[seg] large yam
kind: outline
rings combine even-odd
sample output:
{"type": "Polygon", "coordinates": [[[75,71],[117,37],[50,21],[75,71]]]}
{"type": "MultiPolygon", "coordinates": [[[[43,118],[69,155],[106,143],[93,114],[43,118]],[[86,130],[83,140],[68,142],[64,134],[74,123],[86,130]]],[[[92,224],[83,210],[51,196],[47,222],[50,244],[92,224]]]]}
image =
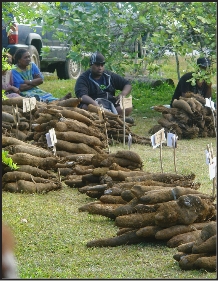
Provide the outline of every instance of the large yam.
{"type": "Polygon", "coordinates": [[[139,243],[144,241],[144,238],[136,235],[136,230],[132,231],[130,231],[121,235],[115,237],[102,239],[94,240],[87,243],[87,247],[114,247],[122,245],[126,245],[139,243]]]}
{"type": "Polygon", "coordinates": [[[179,245],[177,248],[178,251],[181,252],[188,254],[192,253],[192,248],[195,242],[193,241],[183,244],[179,245]]]}
{"type": "Polygon", "coordinates": [[[61,113],[63,117],[77,120],[78,121],[79,121],[88,125],[90,125],[94,122],[88,118],[77,112],[72,111],[64,109],[65,110],[60,110],[59,112],[61,113]]]}
{"type": "Polygon", "coordinates": [[[122,151],[118,151],[116,152],[116,156],[120,158],[124,158],[140,164],[142,164],[142,161],[139,155],[136,153],[132,151],[128,150],[124,150],[122,151]]]}
{"type": "Polygon", "coordinates": [[[206,254],[192,254],[188,255],[182,256],[179,262],[179,265],[181,269],[186,270],[194,269],[195,268],[194,264],[197,259],[204,256],[206,254]]]}
{"type": "Polygon", "coordinates": [[[80,98],[68,98],[70,99],[62,100],[58,101],[57,104],[58,106],[67,107],[77,107],[80,103],[82,99],[80,98]]]}
{"type": "Polygon", "coordinates": [[[14,118],[12,114],[5,112],[2,111],[2,122],[5,122],[14,123],[14,118]]]}
{"type": "Polygon", "coordinates": [[[138,230],[137,229],[136,235],[146,238],[149,237],[155,237],[156,232],[160,230],[161,228],[157,226],[148,226],[141,228],[138,230]]]}
{"type": "Polygon", "coordinates": [[[217,222],[215,221],[212,221],[208,222],[202,229],[201,234],[201,238],[204,242],[205,241],[211,237],[215,235],[216,235],[217,231],[217,222]]]}
{"type": "Polygon", "coordinates": [[[48,180],[40,177],[35,177],[28,173],[24,172],[16,171],[12,171],[14,172],[8,172],[3,175],[2,180],[3,183],[12,182],[14,182],[20,180],[33,181],[38,183],[41,182],[48,182],[48,180]]]}
{"type": "Polygon", "coordinates": [[[23,97],[17,97],[15,98],[14,98],[2,100],[2,105],[8,105],[13,106],[11,105],[15,106],[17,105],[17,106],[21,108],[23,107],[23,97]]]}
{"type": "Polygon", "coordinates": [[[113,213],[114,209],[121,205],[122,204],[105,204],[101,202],[102,203],[90,204],[86,205],[79,208],[79,211],[85,211],[91,214],[96,214],[107,217],[113,219],[115,219],[115,217],[113,213]]]}
{"type": "Polygon", "coordinates": [[[155,225],[155,212],[153,213],[135,213],[127,215],[116,217],[115,221],[115,225],[119,227],[120,227],[129,228],[127,227],[134,228],[140,228],[142,227],[155,225]]]}
{"type": "MultiPolygon", "coordinates": [[[[121,181],[126,181],[124,180],[128,177],[133,177],[139,175],[139,176],[142,175],[146,174],[142,171],[129,171],[131,172],[119,171],[110,170],[106,173],[114,180],[121,181]]],[[[126,160],[127,165],[130,164],[128,160],[126,160]]],[[[124,158],[123,160],[125,161],[124,158]]]]}
{"type": "Polygon", "coordinates": [[[46,149],[34,146],[35,145],[30,146],[18,144],[19,145],[13,145],[9,146],[7,150],[8,150],[10,154],[22,153],[26,153],[34,156],[44,158],[48,157],[52,157],[53,155],[51,151],[46,150],[46,149]]]}
{"type": "Polygon", "coordinates": [[[19,166],[20,165],[29,165],[43,169],[47,169],[48,170],[54,168],[58,161],[58,159],[53,157],[42,158],[30,155],[31,154],[23,153],[17,153],[13,155],[10,155],[14,163],[15,163],[19,166]]]}
{"type": "Polygon", "coordinates": [[[173,104],[172,102],[172,107],[177,108],[183,109],[183,110],[192,115],[193,113],[190,106],[185,100],[181,100],[180,98],[180,100],[174,99],[173,104]]]}
{"type": "Polygon", "coordinates": [[[48,192],[52,190],[55,190],[60,188],[60,185],[53,183],[55,182],[41,183],[35,183],[23,180],[19,180],[17,184],[18,186],[18,190],[19,192],[30,193],[44,193],[48,192]]]}
{"type": "Polygon", "coordinates": [[[80,191],[78,192],[85,193],[88,191],[94,191],[92,190],[97,191],[105,191],[107,187],[107,184],[100,184],[102,185],[89,186],[85,186],[78,189],[80,191]]]}
{"type": "Polygon", "coordinates": [[[174,183],[180,181],[189,180],[193,180],[195,179],[195,175],[194,174],[186,175],[182,175],[170,173],[144,173],[144,175],[140,176],[128,177],[124,180],[126,181],[130,181],[131,182],[136,181],[138,182],[150,180],[167,183],[174,183]]]}
{"type": "Polygon", "coordinates": [[[17,182],[10,182],[5,184],[4,184],[2,188],[4,191],[15,192],[19,192],[17,182]]]}
{"type": "Polygon", "coordinates": [[[168,240],[174,236],[184,233],[193,231],[197,229],[197,230],[201,230],[202,228],[208,224],[208,222],[204,222],[200,223],[195,223],[188,225],[176,225],[166,228],[163,229],[157,232],[155,238],[158,239],[164,240],[168,240]]]}
{"type": "Polygon", "coordinates": [[[192,253],[196,254],[199,253],[216,253],[216,240],[217,236],[215,235],[211,237],[199,245],[195,245],[194,243],[192,250],[192,253]]]}
{"type": "Polygon", "coordinates": [[[71,153],[74,152],[80,154],[97,154],[97,151],[93,148],[92,148],[87,145],[83,143],[72,143],[67,141],[61,140],[57,140],[56,147],[58,149],[67,151],[71,153]]]}
{"type": "Polygon", "coordinates": [[[121,196],[105,195],[103,195],[99,198],[102,203],[117,204],[125,204],[128,203],[124,200],[123,200],[121,196]]]}
{"type": "Polygon", "coordinates": [[[50,174],[47,172],[43,170],[36,167],[35,167],[28,165],[19,165],[18,171],[23,172],[29,173],[30,174],[36,177],[39,177],[47,179],[50,178],[55,177],[51,174],[50,174]]]}
{"type": "Polygon", "coordinates": [[[13,137],[9,137],[2,135],[2,147],[5,147],[11,145],[15,145],[20,144],[25,146],[29,146],[31,147],[33,146],[29,144],[24,142],[25,141],[18,140],[17,138],[13,137]]]}
{"type": "Polygon", "coordinates": [[[101,139],[106,139],[105,134],[103,134],[100,130],[95,127],[91,126],[89,127],[84,123],[77,121],[79,120],[65,119],[60,122],[56,122],[54,125],[55,130],[61,132],[72,131],[82,133],[88,135],[97,137],[101,139]]]}
{"type": "Polygon", "coordinates": [[[99,146],[104,148],[106,147],[105,144],[96,137],[88,135],[82,134],[84,133],[72,132],[74,131],[60,132],[56,131],[56,134],[57,138],[65,141],[78,143],[82,143],[87,144],[87,145],[92,147],[93,146],[99,146]]]}
{"type": "Polygon", "coordinates": [[[201,230],[196,230],[194,231],[188,232],[177,235],[173,237],[169,240],[168,239],[167,245],[168,247],[173,248],[177,247],[182,244],[189,243],[187,242],[192,242],[196,240],[200,237],[201,230]]]}
{"type": "Polygon", "coordinates": [[[204,257],[200,257],[194,262],[193,266],[198,269],[204,269],[208,271],[216,271],[217,267],[217,258],[215,254],[214,256],[204,257]]]}

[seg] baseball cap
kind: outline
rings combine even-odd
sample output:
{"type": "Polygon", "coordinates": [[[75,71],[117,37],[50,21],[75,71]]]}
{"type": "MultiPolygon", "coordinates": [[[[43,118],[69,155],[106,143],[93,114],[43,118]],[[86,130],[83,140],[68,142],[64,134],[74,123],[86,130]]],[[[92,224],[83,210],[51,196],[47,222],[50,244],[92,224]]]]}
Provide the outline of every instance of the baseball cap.
{"type": "Polygon", "coordinates": [[[198,58],[197,61],[197,65],[204,67],[209,67],[211,65],[211,61],[207,58],[205,58],[201,57],[203,58],[198,58]]]}
{"type": "Polygon", "coordinates": [[[90,58],[90,66],[94,64],[105,64],[105,59],[103,55],[99,52],[98,51],[94,53],[93,53],[90,58]]]}

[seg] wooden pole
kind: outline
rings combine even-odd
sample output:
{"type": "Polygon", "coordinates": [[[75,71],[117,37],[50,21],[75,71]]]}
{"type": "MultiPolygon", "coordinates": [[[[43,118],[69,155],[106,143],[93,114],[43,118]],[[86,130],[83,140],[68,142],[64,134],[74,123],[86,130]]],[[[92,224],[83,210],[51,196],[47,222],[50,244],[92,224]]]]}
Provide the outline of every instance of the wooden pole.
{"type": "Polygon", "coordinates": [[[162,138],[161,136],[160,143],[160,155],[161,169],[161,170],[163,174],[163,169],[162,156],[162,138]]]}
{"type": "Polygon", "coordinates": [[[176,161],[176,147],[175,143],[176,145],[175,137],[176,136],[172,137],[172,140],[174,152],[174,162],[175,172],[177,175],[176,161]]]}
{"type": "Polygon", "coordinates": [[[121,99],[123,110],[123,145],[125,148],[125,113],[124,102],[124,98],[122,95],[121,99]]]}

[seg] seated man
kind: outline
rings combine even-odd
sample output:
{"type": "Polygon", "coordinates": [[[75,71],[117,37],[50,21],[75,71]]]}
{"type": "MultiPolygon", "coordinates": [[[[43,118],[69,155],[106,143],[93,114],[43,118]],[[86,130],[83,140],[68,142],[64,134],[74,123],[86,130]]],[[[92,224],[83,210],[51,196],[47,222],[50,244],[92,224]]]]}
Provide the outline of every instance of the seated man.
{"type": "MultiPolygon", "coordinates": [[[[90,60],[90,69],[86,71],[80,75],[76,82],[75,89],[75,93],[77,98],[82,98],[82,101],[79,106],[81,108],[87,110],[89,104],[99,106],[100,102],[98,99],[101,98],[108,100],[112,103],[112,112],[123,116],[123,111],[120,106],[120,99],[122,96],[125,97],[131,92],[132,87],[129,81],[118,75],[108,70],[104,70],[105,58],[100,52],[96,52],[91,55],[90,60]],[[116,89],[121,91],[118,96],[115,96],[116,89]]],[[[128,116],[132,112],[132,108],[125,108],[125,115],[128,116]]]]}
{"type": "MultiPolygon", "coordinates": [[[[195,72],[190,72],[185,74],[180,78],[171,101],[170,106],[172,107],[173,100],[175,99],[179,99],[180,96],[184,96],[186,92],[192,92],[195,94],[200,94],[205,98],[211,98],[212,94],[211,84],[212,83],[208,84],[204,81],[196,80],[196,84],[192,85],[191,81],[187,82],[188,79],[189,81],[192,77],[193,79],[193,73],[195,72]]],[[[198,58],[197,61],[197,66],[198,64],[200,70],[207,70],[209,66],[210,68],[211,63],[209,59],[205,58],[198,58]]]]}

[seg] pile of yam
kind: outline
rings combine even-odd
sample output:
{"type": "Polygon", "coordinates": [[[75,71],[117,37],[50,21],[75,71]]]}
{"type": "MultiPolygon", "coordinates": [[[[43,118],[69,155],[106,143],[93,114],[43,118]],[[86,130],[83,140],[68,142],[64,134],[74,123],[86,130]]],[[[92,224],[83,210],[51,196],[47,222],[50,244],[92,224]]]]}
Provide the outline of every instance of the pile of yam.
{"type": "Polygon", "coordinates": [[[93,186],[86,186],[79,188],[79,191],[89,196],[90,192],[98,194],[97,200],[80,207],[78,211],[98,215],[102,215],[114,220],[114,225],[118,227],[117,236],[113,237],[97,239],[87,242],[87,247],[113,247],[128,244],[133,244],[152,241],[165,241],[167,246],[171,248],[175,248],[182,244],[194,242],[196,241],[204,227],[216,221],[216,207],[213,196],[199,192],[200,183],[194,182],[195,175],[191,174],[186,176],[177,174],[161,173],[144,173],[144,176],[140,170],[135,172],[140,174],[132,176],[124,171],[120,171],[119,182],[116,177],[112,177],[113,181],[104,184],[93,186]]]}
{"type": "Polygon", "coordinates": [[[179,267],[184,270],[200,269],[204,269],[208,271],[216,271],[216,252],[217,230],[217,226],[216,222],[212,221],[206,225],[200,230],[196,236],[196,240],[179,245],[177,248],[178,253],[177,253],[172,257],[179,263],[179,267]]]}
{"type": "Polygon", "coordinates": [[[175,99],[172,104],[172,108],[167,108],[162,105],[158,106],[154,106],[153,109],[161,113],[162,113],[162,117],[158,120],[158,125],[153,126],[149,131],[152,135],[161,129],[164,128],[166,132],[170,132],[176,134],[179,139],[192,139],[200,137],[216,137],[216,130],[215,132],[216,124],[216,110],[212,109],[209,107],[205,106],[206,102],[204,98],[199,94],[195,94],[191,92],[187,92],[183,98],[182,95],[179,99],[175,99]]]}

